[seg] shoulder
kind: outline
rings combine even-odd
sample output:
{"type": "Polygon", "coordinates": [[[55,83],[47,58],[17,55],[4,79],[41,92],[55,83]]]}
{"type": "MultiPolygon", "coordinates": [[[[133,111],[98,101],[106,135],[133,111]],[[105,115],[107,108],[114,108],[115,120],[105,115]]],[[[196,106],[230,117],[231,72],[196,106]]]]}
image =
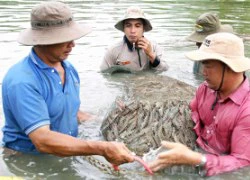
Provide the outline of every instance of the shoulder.
{"type": "Polygon", "coordinates": [[[195,109],[193,108],[191,107],[196,107],[198,102],[200,102],[202,100],[206,93],[205,93],[207,89],[207,87],[204,82],[202,84],[197,87],[195,95],[193,99],[191,100],[190,105],[191,109],[195,109]]]}
{"type": "Polygon", "coordinates": [[[40,92],[41,88],[39,82],[40,82],[38,78],[36,76],[34,71],[27,60],[25,59],[24,59],[11,67],[5,76],[2,83],[2,90],[3,96],[7,95],[8,94],[12,96],[17,96],[17,94],[22,94],[22,96],[32,92],[32,91],[36,92],[40,92]]]}
{"type": "Polygon", "coordinates": [[[250,91],[246,96],[245,100],[243,102],[240,106],[243,111],[245,111],[250,117],[250,91]]]}
{"type": "Polygon", "coordinates": [[[203,82],[203,83],[199,85],[196,91],[196,95],[197,94],[205,93],[208,89],[209,91],[209,89],[206,82],[203,82]]]}
{"type": "Polygon", "coordinates": [[[118,41],[113,44],[109,46],[108,47],[105,54],[104,59],[105,61],[109,60],[108,61],[112,60],[113,61],[121,54],[119,53],[126,51],[125,42],[122,40],[120,40],[118,41]]]}
{"type": "Polygon", "coordinates": [[[206,82],[204,82],[196,89],[195,98],[198,101],[196,102],[203,103],[205,102],[210,103],[210,101],[213,101],[215,97],[215,91],[209,88],[206,82]]]}
{"type": "Polygon", "coordinates": [[[245,127],[250,126],[250,94],[248,98],[247,96],[247,98],[244,102],[244,103],[237,107],[240,109],[238,109],[237,118],[236,117],[237,123],[238,125],[242,124],[245,127]]]}
{"type": "Polygon", "coordinates": [[[34,81],[34,72],[29,61],[28,57],[25,58],[14,65],[9,69],[4,78],[3,83],[6,81],[8,81],[8,83],[17,83],[21,81],[21,82],[28,81],[34,81]]]}
{"type": "Polygon", "coordinates": [[[124,47],[125,43],[123,40],[118,40],[120,41],[117,41],[111,45],[109,45],[107,50],[110,51],[116,51],[122,49],[124,47]]]}

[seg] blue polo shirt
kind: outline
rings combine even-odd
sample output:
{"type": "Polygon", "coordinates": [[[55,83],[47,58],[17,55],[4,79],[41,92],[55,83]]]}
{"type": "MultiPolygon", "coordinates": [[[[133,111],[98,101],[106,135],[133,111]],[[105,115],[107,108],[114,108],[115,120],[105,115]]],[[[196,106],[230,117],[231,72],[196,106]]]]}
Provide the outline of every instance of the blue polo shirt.
{"type": "Polygon", "coordinates": [[[57,70],[54,68],[50,67],[41,60],[35,53],[33,49],[32,49],[31,53],[25,58],[10,68],[8,72],[3,79],[2,88],[3,107],[5,118],[5,124],[3,128],[3,145],[16,151],[36,153],[38,152],[27,135],[36,129],[45,125],[49,125],[51,130],[76,137],[78,134],[78,129],[77,114],[80,105],[79,90],[79,86],[80,82],[78,74],[74,67],[66,60],[62,62],[62,64],[65,70],[65,82],[63,86],[57,70]]]}

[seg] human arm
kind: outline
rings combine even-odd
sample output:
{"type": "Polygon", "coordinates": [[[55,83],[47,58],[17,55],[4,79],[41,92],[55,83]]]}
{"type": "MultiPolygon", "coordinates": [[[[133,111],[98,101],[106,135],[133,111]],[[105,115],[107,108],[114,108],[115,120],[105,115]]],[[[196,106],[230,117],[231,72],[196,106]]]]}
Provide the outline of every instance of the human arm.
{"type": "MultiPolygon", "coordinates": [[[[79,107],[72,106],[70,115],[74,116],[70,122],[67,117],[63,119],[68,123],[62,124],[62,118],[66,116],[63,113],[58,120],[61,124],[56,124],[52,118],[54,114],[57,117],[59,112],[65,113],[65,109],[58,109],[55,113],[56,107],[63,104],[61,103],[55,103],[57,106],[49,106],[44,99],[47,97],[39,88],[35,82],[30,83],[15,83],[13,86],[11,81],[5,81],[4,87],[5,111],[10,112],[9,119],[18,125],[18,130],[14,129],[11,130],[16,138],[16,142],[24,139],[28,142],[25,144],[16,143],[19,149],[23,149],[24,152],[37,152],[37,150],[43,153],[49,153],[60,156],[81,155],[96,154],[103,155],[108,160],[114,164],[124,163],[132,160],[128,150],[123,144],[114,142],[110,143],[106,142],[96,142],[82,140],[72,137],[77,135],[77,126],[76,115],[79,107]],[[21,132],[17,136],[15,132],[21,132]],[[35,147],[33,145],[30,140],[34,143],[35,147]],[[50,109],[51,114],[48,113],[50,109]]],[[[23,79],[28,81],[28,77],[23,79]]],[[[67,103],[71,105],[73,103],[67,103]]]]}
{"type": "Polygon", "coordinates": [[[38,128],[29,134],[29,137],[39,152],[44,153],[52,154],[58,156],[67,157],[65,156],[95,155],[99,155],[103,156],[111,163],[117,165],[128,162],[132,162],[134,159],[130,152],[123,143],[114,142],[96,141],[89,141],[81,140],[71,136],[57,132],[51,131],[48,125],[38,128]]]}
{"type": "Polygon", "coordinates": [[[146,54],[149,58],[150,62],[153,64],[155,60],[156,56],[156,54],[153,50],[151,42],[146,38],[145,37],[141,37],[137,42],[137,46],[142,49],[143,49],[146,54]]]}
{"type": "Polygon", "coordinates": [[[172,166],[175,165],[191,165],[193,166],[198,165],[201,163],[202,159],[202,154],[191,150],[191,149],[184,145],[180,143],[177,143],[164,141],[163,140],[162,145],[168,150],[161,153],[157,156],[157,159],[149,164],[150,168],[154,171],[157,171],[166,167],[172,166]]]}
{"type": "MultiPolygon", "coordinates": [[[[210,176],[215,175],[220,173],[229,172],[245,166],[250,166],[250,154],[249,150],[250,146],[250,119],[248,113],[244,113],[246,114],[237,118],[241,120],[235,121],[232,131],[226,129],[229,128],[227,124],[229,119],[220,126],[221,130],[217,128],[216,138],[220,141],[218,141],[218,147],[211,149],[214,146],[208,146],[205,144],[200,142],[200,137],[198,137],[198,141],[199,145],[207,151],[206,155],[205,153],[206,161],[204,168],[205,175],[210,176]],[[217,148],[224,148],[223,145],[224,144],[229,148],[224,152],[220,152],[217,148]],[[229,143],[222,143],[227,142],[229,138],[229,143]]],[[[180,163],[187,164],[192,164],[192,159],[186,161],[185,155],[191,154],[190,158],[191,157],[195,157],[195,153],[188,153],[185,147],[180,148],[186,154],[178,154],[177,148],[172,148],[170,145],[169,149],[172,149],[168,152],[167,150],[166,154],[173,157],[167,157],[169,156],[163,157],[159,156],[159,159],[155,161],[152,165],[153,170],[158,170],[164,167],[180,163]],[[176,163],[170,161],[175,157],[181,161],[176,161],[176,163]],[[175,153],[177,153],[178,157],[175,153]]],[[[192,101],[192,107],[198,106],[198,102],[192,101]]],[[[199,115],[197,113],[193,113],[193,117],[197,116],[196,120],[199,119],[199,115]]],[[[199,128],[195,127],[196,132],[202,132],[200,126],[199,128]]],[[[201,123],[197,121],[196,125],[201,123]]],[[[197,97],[201,97],[200,96],[199,92],[197,97]]],[[[249,107],[244,110],[248,111],[249,107]]],[[[200,135],[200,133],[197,134],[200,135]]]]}
{"type": "Polygon", "coordinates": [[[165,61],[162,60],[162,50],[158,45],[157,43],[149,41],[147,38],[143,37],[142,37],[138,40],[137,45],[138,47],[143,49],[145,53],[148,57],[151,65],[152,68],[159,71],[164,71],[168,69],[168,66],[165,61]]]}
{"type": "Polygon", "coordinates": [[[79,110],[77,114],[77,119],[79,123],[94,119],[95,117],[95,116],[86,112],[84,112],[80,110],[79,110]]]}
{"type": "MultiPolygon", "coordinates": [[[[250,147],[250,126],[249,107],[243,105],[240,109],[238,104],[231,103],[225,104],[225,108],[217,111],[223,113],[223,116],[217,120],[215,120],[213,115],[206,120],[210,123],[216,122],[215,129],[213,136],[209,139],[214,139],[217,141],[210,141],[210,145],[204,142],[201,137],[204,130],[203,131],[204,123],[200,120],[205,118],[209,115],[204,110],[211,106],[215,98],[206,94],[211,94],[209,89],[207,88],[205,83],[199,87],[193,100],[190,105],[192,112],[192,118],[196,124],[194,129],[198,137],[197,141],[199,146],[211,154],[206,154],[207,162],[205,166],[206,174],[208,176],[216,175],[217,174],[234,170],[245,166],[250,165],[250,153],[248,150],[250,147]],[[237,113],[230,113],[235,109],[236,107],[237,113]]],[[[221,109],[223,104],[220,105],[221,109]]]]}
{"type": "Polygon", "coordinates": [[[207,162],[205,168],[207,172],[207,175],[210,176],[221,173],[226,172],[232,171],[245,166],[249,166],[250,164],[250,150],[249,152],[250,146],[250,117],[246,116],[238,122],[232,133],[231,144],[230,153],[225,155],[219,155],[208,154],[206,155],[207,159],[207,162]]]}

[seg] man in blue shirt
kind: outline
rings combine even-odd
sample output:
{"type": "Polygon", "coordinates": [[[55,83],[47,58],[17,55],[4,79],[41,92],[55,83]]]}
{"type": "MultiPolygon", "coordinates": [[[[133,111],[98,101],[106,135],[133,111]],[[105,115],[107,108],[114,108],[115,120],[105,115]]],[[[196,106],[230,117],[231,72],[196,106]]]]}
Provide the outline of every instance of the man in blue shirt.
{"type": "Polygon", "coordinates": [[[100,155],[104,156],[108,161],[116,165],[128,162],[132,162],[134,158],[124,144],[115,142],[89,141],[80,140],[75,137],[78,135],[78,124],[77,120],[86,115],[79,110],[80,104],[79,92],[80,82],[78,74],[74,67],[66,60],[72,49],[75,45],[74,40],[78,39],[90,32],[90,28],[76,23],[73,19],[70,9],[66,4],[59,2],[45,2],[32,9],[31,16],[31,28],[25,30],[20,33],[18,40],[21,44],[33,46],[29,55],[9,69],[3,81],[2,88],[3,105],[5,117],[5,124],[3,128],[3,142],[5,147],[18,151],[28,153],[47,153],[59,156],[100,155]]]}

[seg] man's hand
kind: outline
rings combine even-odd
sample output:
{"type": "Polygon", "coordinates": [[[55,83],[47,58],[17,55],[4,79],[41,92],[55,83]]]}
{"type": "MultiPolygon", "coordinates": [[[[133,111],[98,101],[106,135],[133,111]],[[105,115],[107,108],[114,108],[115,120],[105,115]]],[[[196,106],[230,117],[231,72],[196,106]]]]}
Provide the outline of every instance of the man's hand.
{"type": "Polygon", "coordinates": [[[166,152],[163,152],[158,155],[157,159],[149,164],[150,168],[154,171],[157,171],[166,167],[172,166],[175,165],[195,165],[199,164],[201,160],[202,154],[195,152],[190,149],[186,146],[180,143],[176,143],[163,141],[162,144],[164,146],[168,149],[166,152]]]}
{"type": "Polygon", "coordinates": [[[152,63],[153,63],[156,57],[155,53],[153,51],[150,41],[145,38],[146,37],[143,37],[139,38],[137,42],[137,46],[140,48],[142,48],[149,58],[151,62],[152,63]]]}
{"type": "Polygon", "coordinates": [[[116,142],[107,142],[106,145],[106,147],[104,147],[104,153],[103,155],[106,159],[108,161],[114,165],[119,165],[125,163],[132,162],[134,161],[134,157],[127,147],[122,143],[116,142]]]}
{"type": "Polygon", "coordinates": [[[79,123],[86,121],[95,119],[97,117],[93,115],[85,112],[82,112],[80,109],[77,114],[77,119],[79,123]]]}

